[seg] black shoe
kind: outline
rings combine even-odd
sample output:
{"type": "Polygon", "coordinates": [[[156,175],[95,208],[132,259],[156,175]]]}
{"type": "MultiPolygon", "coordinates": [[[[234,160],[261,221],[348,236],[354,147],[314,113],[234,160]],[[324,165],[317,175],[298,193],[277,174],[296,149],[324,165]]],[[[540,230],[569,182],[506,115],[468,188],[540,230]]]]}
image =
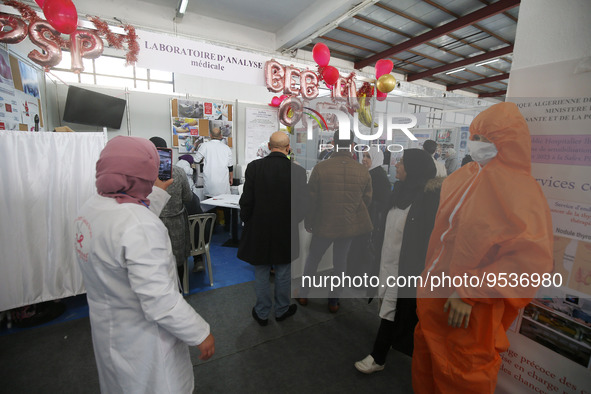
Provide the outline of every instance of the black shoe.
{"type": "Polygon", "coordinates": [[[295,314],[297,310],[297,305],[295,304],[291,304],[288,309],[285,313],[278,317],[276,317],[276,321],[280,322],[291,316],[295,314]]]}
{"type": "Polygon", "coordinates": [[[252,315],[253,317],[257,322],[260,326],[266,326],[268,323],[268,319],[261,319],[257,314],[254,307],[253,307],[252,311],[252,315]]]}

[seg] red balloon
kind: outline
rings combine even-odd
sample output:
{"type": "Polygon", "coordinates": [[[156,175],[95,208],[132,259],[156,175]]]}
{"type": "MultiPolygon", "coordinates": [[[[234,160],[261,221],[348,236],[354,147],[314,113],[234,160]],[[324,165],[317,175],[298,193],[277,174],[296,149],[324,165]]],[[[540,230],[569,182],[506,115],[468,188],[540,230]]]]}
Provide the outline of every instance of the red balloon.
{"type": "Polygon", "coordinates": [[[284,94],[284,95],[279,96],[279,98],[280,102],[281,102],[287,98],[291,96],[289,95],[284,94]]]}
{"type": "Polygon", "coordinates": [[[376,79],[378,79],[383,75],[391,73],[391,72],[393,68],[393,63],[391,60],[387,59],[381,59],[376,62],[375,68],[376,74],[376,79]]]}
{"type": "Polygon", "coordinates": [[[275,96],[272,99],[270,104],[269,105],[273,107],[279,107],[281,103],[281,101],[279,97],[275,96]]]}
{"type": "Polygon", "coordinates": [[[44,2],[44,0],[35,0],[35,1],[39,6],[39,7],[43,8],[44,2]]]}
{"type": "Polygon", "coordinates": [[[386,98],[388,94],[389,93],[386,93],[382,92],[377,89],[376,90],[376,99],[379,101],[384,101],[386,98]]]}
{"type": "Polygon", "coordinates": [[[324,44],[322,43],[317,43],[313,48],[312,55],[313,53],[313,58],[318,65],[322,67],[324,67],[328,65],[330,60],[330,51],[328,47],[324,44]]]}
{"type": "Polygon", "coordinates": [[[331,66],[327,66],[324,70],[322,75],[325,82],[329,85],[334,85],[337,81],[340,76],[339,72],[335,67],[331,66]]]}
{"type": "Polygon", "coordinates": [[[75,6],[71,0],[44,0],[43,11],[48,22],[59,32],[65,34],[69,34],[73,32],[77,29],[78,19],[77,11],[75,6]]]}

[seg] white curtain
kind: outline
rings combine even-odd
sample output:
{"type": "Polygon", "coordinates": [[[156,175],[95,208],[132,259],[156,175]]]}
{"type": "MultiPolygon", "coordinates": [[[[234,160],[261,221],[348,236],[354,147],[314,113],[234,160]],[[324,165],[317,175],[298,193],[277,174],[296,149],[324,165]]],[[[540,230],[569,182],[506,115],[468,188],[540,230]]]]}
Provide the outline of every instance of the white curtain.
{"type": "Polygon", "coordinates": [[[80,133],[0,131],[0,311],[17,307],[79,294],[84,292],[82,277],[75,258],[74,249],[75,235],[73,225],[78,210],[87,199],[96,192],[95,183],[95,165],[101,151],[106,143],[106,133],[80,133]]]}

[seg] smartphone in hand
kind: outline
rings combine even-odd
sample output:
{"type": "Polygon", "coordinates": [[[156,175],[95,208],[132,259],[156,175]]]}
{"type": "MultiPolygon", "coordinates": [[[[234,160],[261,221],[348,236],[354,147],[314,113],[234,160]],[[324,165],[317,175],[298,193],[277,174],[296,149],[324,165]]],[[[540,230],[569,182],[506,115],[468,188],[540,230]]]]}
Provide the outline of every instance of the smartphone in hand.
{"type": "Polygon", "coordinates": [[[172,149],[168,148],[162,148],[158,147],[157,150],[159,155],[160,161],[158,178],[164,181],[172,178],[172,164],[173,166],[172,157],[172,149]]]}

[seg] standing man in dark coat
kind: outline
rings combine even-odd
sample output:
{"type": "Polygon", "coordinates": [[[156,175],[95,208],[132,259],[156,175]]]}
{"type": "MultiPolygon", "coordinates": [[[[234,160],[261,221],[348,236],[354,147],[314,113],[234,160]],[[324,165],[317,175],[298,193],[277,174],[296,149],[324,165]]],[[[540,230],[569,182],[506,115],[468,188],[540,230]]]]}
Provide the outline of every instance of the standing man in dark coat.
{"type": "Polygon", "coordinates": [[[290,151],[289,137],[284,132],[276,132],[271,135],[269,143],[270,154],[265,158],[253,161],[247,166],[243,193],[240,199],[241,219],[245,225],[238,251],[238,258],[252,264],[255,269],[255,291],[257,299],[256,304],[252,311],[253,318],[262,326],[267,325],[272,303],[269,279],[270,270],[272,265],[275,272],[275,316],[277,321],[281,321],[295,314],[297,306],[290,303],[291,261],[298,257],[299,250],[298,223],[303,219],[305,212],[305,202],[307,198],[306,183],[306,174],[304,168],[290,162],[287,156],[290,151]]]}

